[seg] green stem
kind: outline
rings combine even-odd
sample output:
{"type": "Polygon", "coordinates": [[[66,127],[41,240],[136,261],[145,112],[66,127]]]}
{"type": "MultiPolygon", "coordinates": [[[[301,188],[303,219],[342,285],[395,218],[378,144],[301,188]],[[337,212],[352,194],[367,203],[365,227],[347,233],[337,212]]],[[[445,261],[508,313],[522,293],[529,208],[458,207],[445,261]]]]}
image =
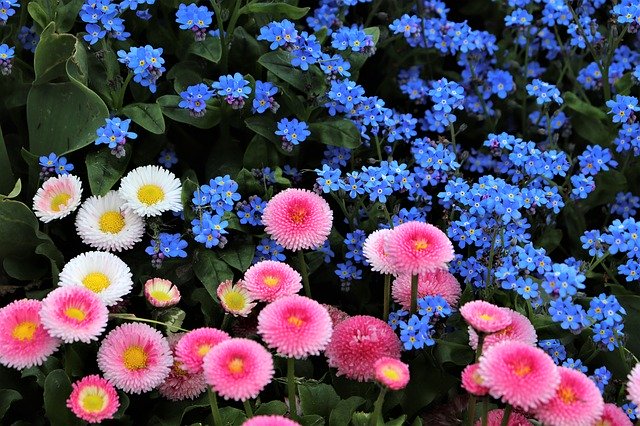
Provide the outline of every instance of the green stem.
{"type": "Polygon", "coordinates": [[[220,36],[221,50],[221,58],[219,62],[222,74],[226,74],[227,70],[226,65],[226,58],[228,55],[228,47],[226,41],[226,36],[222,18],[220,6],[217,0],[211,0],[211,4],[214,10],[214,14],[216,18],[217,23],[220,36]]]}
{"type": "Polygon", "coordinates": [[[384,274],[384,295],[383,320],[386,321],[388,320],[390,309],[390,300],[391,278],[391,274],[384,274]]]}
{"type": "Polygon", "coordinates": [[[475,359],[477,363],[482,353],[483,345],[485,337],[485,333],[479,332],[478,335],[478,342],[476,350],[475,359]]]}
{"type": "Polygon", "coordinates": [[[134,314],[124,313],[119,314],[117,313],[111,313],[108,317],[114,318],[133,321],[144,322],[159,325],[178,331],[189,332],[190,330],[185,329],[172,325],[167,324],[159,321],[143,318],[138,317],[134,314]]]}
{"type": "Polygon", "coordinates": [[[307,266],[303,251],[299,249],[298,256],[300,271],[302,277],[305,293],[307,297],[311,298],[311,293],[309,279],[309,275],[307,266]]]}
{"type": "Polygon", "coordinates": [[[253,412],[250,401],[249,400],[245,400],[244,399],[243,404],[247,418],[249,418],[253,417],[253,412]]]}
{"type": "Polygon", "coordinates": [[[230,320],[230,315],[225,313],[223,320],[220,327],[220,330],[224,330],[228,325],[230,320]]]}
{"type": "Polygon", "coordinates": [[[456,135],[453,123],[450,123],[449,128],[450,128],[451,142],[453,147],[453,151],[456,152],[456,135]]]}
{"type": "Polygon", "coordinates": [[[376,134],[374,139],[377,153],[377,154],[379,161],[382,161],[382,156],[380,144],[379,138],[376,134]]]}
{"type": "Polygon", "coordinates": [[[289,405],[290,417],[295,420],[297,418],[296,401],[296,394],[295,371],[295,358],[287,358],[287,379],[288,391],[289,405]]]}
{"type": "Polygon", "coordinates": [[[488,422],[488,397],[484,395],[482,403],[482,410],[481,414],[482,422],[482,426],[487,426],[488,422]]]}
{"type": "Polygon", "coordinates": [[[370,426],[375,426],[378,424],[378,420],[382,420],[381,418],[382,410],[384,399],[387,389],[386,387],[382,387],[378,397],[374,404],[374,410],[370,418],[369,423],[370,426]]]}
{"type": "Polygon", "coordinates": [[[469,426],[473,426],[475,418],[475,414],[476,406],[477,399],[475,395],[471,394],[468,403],[468,411],[467,409],[468,415],[466,420],[466,424],[469,426]]]}
{"type": "Polygon", "coordinates": [[[133,75],[130,71],[127,76],[125,80],[120,88],[116,102],[115,106],[116,111],[120,110],[123,106],[126,90],[130,82],[133,77],[133,75]]]}
{"type": "Polygon", "coordinates": [[[418,288],[419,280],[419,275],[417,274],[413,274],[411,280],[411,297],[410,314],[412,315],[416,313],[417,309],[418,288]]]}
{"type": "Polygon", "coordinates": [[[501,426],[508,426],[510,415],[511,415],[512,407],[511,405],[507,404],[504,410],[502,419],[501,426]]]}
{"type": "Polygon", "coordinates": [[[219,410],[217,402],[217,400],[215,392],[210,388],[208,388],[208,392],[209,400],[210,405],[213,419],[213,424],[214,426],[218,425],[222,425],[222,419],[219,410]]]}

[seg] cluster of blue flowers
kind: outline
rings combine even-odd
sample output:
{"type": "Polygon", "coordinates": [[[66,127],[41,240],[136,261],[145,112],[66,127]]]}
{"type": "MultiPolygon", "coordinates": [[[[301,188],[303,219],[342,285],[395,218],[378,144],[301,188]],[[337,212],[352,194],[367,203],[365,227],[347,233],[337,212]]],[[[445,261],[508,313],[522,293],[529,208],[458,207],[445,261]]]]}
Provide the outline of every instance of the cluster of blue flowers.
{"type": "Polygon", "coordinates": [[[267,237],[263,237],[259,243],[256,247],[255,254],[252,263],[254,264],[258,262],[266,260],[279,261],[285,261],[286,257],[284,253],[284,248],[279,244],[273,240],[267,237]]]}
{"type": "Polygon", "coordinates": [[[51,153],[47,156],[39,156],[39,165],[41,166],[40,177],[43,180],[54,175],[65,175],[74,170],[74,165],[68,162],[66,157],[62,156],[58,157],[55,153],[51,153]]]}
{"type": "Polygon", "coordinates": [[[409,312],[402,310],[390,313],[388,321],[389,325],[395,330],[399,330],[400,339],[405,350],[421,349],[427,346],[432,346],[436,343],[433,337],[436,331],[437,323],[452,314],[452,309],[444,298],[437,296],[426,296],[418,299],[418,309],[417,313],[409,316],[409,312]]]}
{"type": "Polygon", "coordinates": [[[243,108],[245,102],[252,90],[248,82],[240,73],[236,73],[232,75],[221,75],[218,80],[212,84],[212,87],[218,96],[223,97],[228,104],[234,109],[239,109],[243,108]]]}
{"type": "Polygon", "coordinates": [[[125,145],[128,139],[137,139],[137,133],[129,131],[129,126],[131,122],[131,119],[127,119],[123,120],[117,117],[112,117],[105,120],[106,124],[98,128],[96,132],[97,136],[95,143],[97,145],[105,144],[110,148],[112,154],[119,158],[125,155],[125,145]]]}
{"type": "Polygon", "coordinates": [[[277,129],[275,132],[276,135],[281,136],[282,142],[282,148],[287,151],[291,151],[295,145],[297,145],[305,140],[311,133],[308,129],[308,125],[304,121],[300,121],[294,118],[290,120],[286,118],[282,118],[277,124],[277,129]]]}
{"type": "Polygon", "coordinates": [[[196,241],[204,245],[208,248],[218,247],[223,248],[228,241],[224,235],[228,233],[226,229],[229,225],[229,221],[224,219],[225,213],[232,211],[235,204],[240,200],[241,196],[238,192],[238,184],[227,175],[211,179],[208,185],[201,185],[193,194],[192,202],[195,207],[197,217],[191,221],[192,229],[196,241]]]}
{"type": "Polygon", "coordinates": [[[150,245],[145,250],[146,253],[152,257],[152,265],[156,268],[160,268],[164,259],[169,258],[184,258],[188,256],[185,250],[188,244],[179,233],[172,234],[168,233],[159,233],[157,237],[152,239],[150,245]]]}
{"type": "Polygon", "coordinates": [[[12,61],[15,55],[15,48],[11,47],[6,44],[0,44],[0,74],[5,76],[11,74],[12,70],[12,61]]]}
{"type": "Polygon", "coordinates": [[[267,203],[258,196],[254,195],[249,197],[246,201],[241,201],[236,204],[237,215],[241,224],[245,225],[258,226],[262,226],[262,215],[267,203]]]}
{"type": "Polygon", "coordinates": [[[156,83],[166,69],[163,66],[164,60],[161,56],[163,52],[163,48],[154,48],[149,45],[142,47],[131,47],[128,52],[124,50],[117,51],[118,57],[118,61],[126,65],[133,74],[134,81],[144,87],[148,87],[151,92],[155,93],[157,88],[156,83]]]}
{"type": "MultiPolygon", "coordinates": [[[[602,233],[598,230],[587,231],[581,238],[584,249],[589,251],[589,254],[601,261],[604,257],[619,254],[626,254],[626,263],[621,263],[618,267],[618,273],[625,277],[627,282],[640,281],[640,222],[635,221],[632,217],[628,217],[622,220],[616,219],[608,227],[606,232],[602,233]]],[[[636,199],[631,201],[637,203],[636,199]]]]}
{"type": "Polygon", "coordinates": [[[33,24],[31,27],[23,26],[20,28],[20,32],[18,34],[18,39],[25,50],[35,53],[36,47],[40,39],[39,35],[36,32],[35,27],[33,24]]]}
{"type": "MultiPolygon", "coordinates": [[[[344,239],[345,256],[346,262],[338,263],[335,272],[341,282],[341,287],[343,291],[349,291],[352,281],[358,281],[362,279],[363,271],[357,265],[368,265],[363,254],[363,245],[366,239],[367,235],[363,230],[357,229],[352,232],[347,233],[344,239]]],[[[330,257],[333,257],[333,252],[331,252],[330,257]]]]}
{"type": "Polygon", "coordinates": [[[16,11],[15,9],[20,7],[20,3],[14,0],[0,0],[0,26],[5,25],[8,20],[11,16],[15,15],[16,11]]]}
{"type": "Polygon", "coordinates": [[[178,27],[183,30],[188,30],[193,32],[196,41],[203,41],[206,37],[207,28],[211,25],[214,13],[208,10],[206,6],[197,6],[196,4],[192,3],[188,5],[181,3],[176,13],[176,22],[181,25],[178,27]]]}

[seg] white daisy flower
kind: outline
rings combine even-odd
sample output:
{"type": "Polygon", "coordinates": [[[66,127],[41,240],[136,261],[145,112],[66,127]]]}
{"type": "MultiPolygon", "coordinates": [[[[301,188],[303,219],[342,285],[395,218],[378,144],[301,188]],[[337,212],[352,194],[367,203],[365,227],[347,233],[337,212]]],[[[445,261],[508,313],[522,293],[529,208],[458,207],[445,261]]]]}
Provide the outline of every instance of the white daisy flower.
{"type": "Polygon", "coordinates": [[[70,260],[63,268],[60,274],[59,287],[75,285],[83,286],[92,291],[109,307],[121,301],[122,297],[130,293],[133,285],[131,272],[127,264],[114,254],[107,252],[94,251],[81,254],[70,260]]]}
{"type": "Polygon", "coordinates": [[[84,201],[77,214],[75,223],[77,231],[84,243],[99,250],[118,251],[132,248],[137,242],[141,241],[145,228],[144,219],[128,208],[124,207],[125,201],[117,191],[110,191],[104,196],[93,196],[84,201]]]}
{"type": "Polygon", "coordinates": [[[182,210],[181,195],[181,183],[173,173],[161,167],[152,165],[135,168],[121,179],[121,185],[119,189],[119,194],[125,199],[125,206],[129,207],[136,213],[141,216],[157,216],[166,211],[173,211],[178,212],[182,210]]]}
{"type": "Polygon", "coordinates": [[[50,178],[43,183],[42,187],[37,190],[33,200],[33,209],[35,214],[42,222],[47,223],[53,220],[62,218],[73,212],[79,206],[82,192],[82,184],[80,179],[76,176],[68,174],[50,178]]]}

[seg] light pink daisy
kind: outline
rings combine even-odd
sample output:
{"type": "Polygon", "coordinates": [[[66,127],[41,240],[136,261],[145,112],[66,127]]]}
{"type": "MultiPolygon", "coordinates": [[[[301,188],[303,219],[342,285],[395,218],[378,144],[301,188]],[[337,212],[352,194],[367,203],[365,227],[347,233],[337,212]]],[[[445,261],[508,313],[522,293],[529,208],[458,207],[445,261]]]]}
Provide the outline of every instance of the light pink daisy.
{"type": "Polygon", "coordinates": [[[241,426],[299,426],[299,423],[285,417],[278,415],[258,415],[260,416],[255,416],[245,421],[241,426]]]}
{"type": "Polygon", "coordinates": [[[484,352],[479,361],[479,373],[483,381],[483,385],[487,387],[491,396],[515,407],[525,410],[531,410],[548,401],[553,397],[560,380],[557,369],[552,359],[541,349],[524,343],[513,341],[507,341],[492,346],[484,352]]]}
{"type": "Polygon", "coordinates": [[[438,269],[446,269],[446,264],[454,258],[453,245],[445,233],[433,225],[416,221],[410,221],[395,227],[387,239],[386,252],[396,272],[413,275],[438,269]]]}
{"type": "Polygon", "coordinates": [[[88,343],[97,339],[105,330],[108,320],[108,309],[98,296],[90,290],[80,286],[57,287],[43,300],[40,312],[40,318],[44,327],[51,336],[59,338],[68,344],[77,341],[88,343]]]}
{"type": "Polygon", "coordinates": [[[118,395],[113,385],[106,380],[97,375],[89,375],[73,383],[72,388],[73,389],[67,401],[67,406],[77,417],[90,423],[99,423],[105,420],[112,419],[120,405],[118,395]]]}
{"type": "MultiPolygon", "coordinates": [[[[535,329],[527,317],[515,311],[508,308],[499,308],[506,312],[511,319],[511,323],[500,331],[486,335],[483,344],[483,350],[503,341],[517,341],[525,343],[532,346],[536,346],[537,336],[535,329]]],[[[477,349],[478,340],[478,336],[475,330],[471,327],[469,327],[470,344],[473,349],[477,349]]]]}
{"type": "Polygon", "coordinates": [[[147,280],[144,286],[144,293],[147,300],[153,307],[168,307],[176,305],[181,300],[181,295],[177,287],[173,285],[171,281],[159,278],[154,278],[147,280]]]}
{"type": "Polygon", "coordinates": [[[614,404],[610,403],[605,403],[603,413],[600,419],[596,422],[594,426],[632,426],[632,423],[624,411],[619,407],[614,404]]]}
{"type": "Polygon", "coordinates": [[[160,385],[169,374],[173,361],[169,344],[160,332],[145,324],[139,323],[127,323],[114,328],[103,340],[97,354],[97,360],[98,366],[106,378],[118,388],[131,393],[140,393],[149,391],[160,385]]]}
{"type": "Polygon", "coordinates": [[[628,380],[626,388],[627,388],[628,399],[632,402],[638,406],[640,406],[640,362],[634,366],[627,378],[628,380]]]}
{"type": "Polygon", "coordinates": [[[256,342],[248,339],[234,338],[222,342],[214,347],[204,358],[204,376],[207,383],[212,387],[214,391],[225,399],[230,399],[241,401],[257,397],[264,387],[271,382],[274,372],[274,368],[272,356],[263,346],[256,342]]]}
{"type": "Polygon", "coordinates": [[[350,315],[336,307],[332,305],[322,304],[327,310],[329,314],[334,328],[340,323],[346,319],[350,318],[350,315]]]}
{"type": "Polygon", "coordinates": [[[219,285],[216,291],[217,295],[224,310],[228,313],[237,316],[246,317],[256,305],[253,298],[247,289],[243,280],[240,280],[234,285],[232,280],[226,280],[219,285]]]}
{"type": "Polygon", "coordinates": [[[160,395],[172,401],[179,401],[187,399],[194,399],[208,389],[202,372],[195,374],[189,372],[183,368],[182,364],[175,356],[175,346],[184,334],[182,333],[169,335],[168,340],[174,357],[171,371],[167,377],[158,388],[160,395]]]}
{"type": "Polygon", "coordinates": [[[317,355],[324,350],[331,337],[332,325],[329,314],[323,306],[314,300],[303,296],[293,295],[281,298],[267,305],[260,313],[258,317],[258,332],[262,337],[268,347],[275,349],[280,356],[301,359],[311,355],[317,355]]]}
{"type": "Polygon", "coordinates": [[[376,361],[383,357],[388,357],[400,359],[401,343],[397,336],[387,323],[375,317],[359,315],[348,318],[335,327],[329,344],[325,352],[330,367],[337,368],[337,375],[343,375],[348,378],[360,381],[367,381],[374,378],[375,370],[374,366],[376,361]]]}
{"type": "Polygon", "coordinates": [[[479,367],[479,363],[475,363],[467,366],[462,372],[461,379],[462,383],[462,387],[468,392],[474,395],[479,396],[483,396],[488,394],[489,390],[485,385],[484,387],[484,382],[478,371],[479,367]]]}
{"type": "Polygon", "coordinates": [[[376,380],[383,385],[392,390],[399,390],[404,388],[409,382],[410,376],[408,365],[397,359],[388,357],[380,357],[374,364],[374,372],[376,380]]]}
{"type": "Polygon", "coordinates": [[[511,324],[512,320],[510,315],[504,310],[497,306],[482,300],[475,300],[467,303],[460,308],[460,313],[467,323],[477,331],[485,333],[491,333],[499,331],[511,324]]]}
{"type": "Polygon", "coordinates": [[[384,274],[395,274],[395,270],[388,255],[385,250],[386,242],[392,231],[391,229],[381,229],[375,231],[368,236],[363,245],[363,253],[372,270],[384,274]]]}
{"type": "Polygon", "coordinates": [[[50,336],[42,325],[39,315],[42,302],[36,300],[22,299],[13,302],[0,309],[0,364],[11,368],[22,369],[40,365],[52,354],[56,351],[61,342],[58,338],[50,336]]]}
{"type": "MultiPolygon", "coordinates": [[[[418,298],[429,296],[440,296],[444,298],[451,307],[457,307],[462,290],[460,285],[456,278],[450,273],[442,268],[432,271],[419,274],[418,283],[418,298]]],[[[410,309],[411,299],[411,274],[400,274],[394,281],[392,285],[392,298],[405,309],[410,309]]]]}
{"type": "Polygon", "coordinates": [[[175,349],[176,358],[182,363],[182,368],[194,374],[202,372],[202,365],[204,356],[214,347],[223,341],[227,340],[231,337],[225,332],[216,328],[206,327],[202,327],[191,331],[185,334],[178,342],[175,349]]]}
{"type": "Polygon", "coordinates": [[[257,262],[245,272],[244,279],[244,285],[253,299],[268,302],[272,302],[277,299],[286,296],[296,294],[302,287],[302,279],[299,273],[286,263],[269,260],[257,262]]]}
{"type": "MultiPolygon", "coordinates": [[[[489,411],[487,417],[487,426],[501,426],[504,415],[504,409],[494,409],[489,411]]],[[[532,424],[524,415],[516,411],[514,411],[510,414],[508,422],[508,426],[531,426],[532,424]]],[[[482,420],[480,419],[476,421],[474,426],[482,426],[482,420]]]]}
{"type": "Polygon", "coordinates": [[[293,188],[289,188],[275,195],[268,203],[264,210],[262,221],[265,225],[265,231],[279,244],[285,248],[295,251],[302,249],[310,249],[319,247],[325,242],[329,235],[332,227],[333,214],[327,202],[320,196],[308,190],[293,188]]]}
{"type": "Polygon", "coordinates": [[[76,210],[80,203],[82,191],[82,184],[80,179],[76,176],[68,174],[54,177],[47,179],[37,191],[33,200],[33,209],[35,214],[42,222],[47,223],[53,220],[62,218],[76,210]]]}
{"type": "Polygon", "coordinates": [[[564,367],[557,367],[560,378],[560,382],[552,399],[536,408],[534,413],[536,418],[546,424],[556,426],[593,426],[600,418],[604,410],[604,402],[601,394],[595,383],[584,374],[579,371],[564,367]]]}

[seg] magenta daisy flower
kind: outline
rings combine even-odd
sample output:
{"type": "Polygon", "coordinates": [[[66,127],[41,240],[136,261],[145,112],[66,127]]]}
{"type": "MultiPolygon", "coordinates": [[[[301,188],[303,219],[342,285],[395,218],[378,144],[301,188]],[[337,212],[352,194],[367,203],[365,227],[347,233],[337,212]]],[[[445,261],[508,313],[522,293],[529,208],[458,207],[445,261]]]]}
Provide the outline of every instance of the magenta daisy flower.
{"type": "Polygon", "coordinates": [[[337,368],[337,375],[343,375],[348,378],[360,381],[367,381],[373,379],[375,375],[375,362],[382,357],[400,358],[401,344],[397,336],[387,323],[374,317],[361,315],[348,318],[335,327],[329,344],[325,352],[330,367],[337,368]]]}
{"type": "Polygon", "coordinates": [[[171,281],[159,278],[153,278],[148,280],[147,280],[144,286],[144,293],[147,300],[153,307],[168,307],[176,305],[181,300],[181,295],[176,285],[173,285],[171,281]]]}
{"type": "Polygon", "coordinates": [[[77,341],[88,343],[97,339],[105,330],[108,320],[108,308],[95,293],[81,286],[68,286],[66,287],[59,287],[48,294],[42,302],[40,313],[40,318],[44,327],[51,336],[59,338],[68,344],[77,341]]]}
{"type": "Polygon", "coordinates": [[[224,341],[217,345],[205,356],[203,365],[205,381],[212,387],[214,391],[225,399],[230,399],[241,401],[257,397],[264,387],[271,382],[274,372],[273,360],[271,354],[257,342],[247,339],[236,338],[224,341]]]}
{"type": "MultiPolygon", "coordinates": [[[[454,276],[446,270],[442,269],[419,274],[418,285],[418,298],[429,296],[440,296],[444,298],[451,307],[457,307],[460,296],[462,292],[460,284],[454,276]]],[[[392,298],[405,309],[409,310],[411,303],[411,274],[400,274],[394,281],[392,285],[392,298]]]]}
{"type": "Polygon", "coordinates": [[[491,396],[515,407],[525,410],[531,410],[550,400],[554,395],[560,379],[557,369],[552,359],[541,349],[524,343],[513,341],[508,341],[493,345],[484,352],[479,361],[479,373],[483,381],[483,385],[487,387],[491,396]]]}
{"type": "Polygon", "coordinates": [[[185,333],[182,333],[169,335],[168,340],[174,356],[171,371],[167,377],[158,388],[160,395],[172,401],[178,401],[188,399],[194,399],[208,389],[202,372],[195,374],[189,372],[183,368],[182,364],[175,356],[175,346],[185,333]]]}
{"type": "Polygon", "coordinates": [[[492,333],[502,330],[511,324],[512,320],[510,315],[504,310],[497,306],[482,300],[476,300],[465,304],[460,309],[460,313],[467,323],[477,331],[485,333],[492,333]]]}
{"type": "Polygon", "coordinates": [[[430,224],[414,221],[404,223],[393,229],[387,240],[386,251],[395,270],[399,273],[404,273],[413,275],[438,269],[446,269],[446,264],[452,260],[454,256],[453,246],[446,234],[436,227],[430,224]]]}
{"type": "Polygon", "coordinates": [[[182,363],[182,368],[194,374],[202,372],[202,364],[204,356],[214,347],[221,342],[229,339],[231,337],[225,332],[216,328],[206,327],[202,327],[191,331],[185,334],[177,343],[175,349],[176,358],[182,363]]]}
{"type": "Polygon", "coordinates": [[[39,315],[42,302],[36,300],[22,299],[13,302],[0,309],[0,364],[11,368],[22,369],[40,365],[52,354],[56,351],[61,342],[58,338],[50,336],[42,325],[39,315]]]}
{"type": "Polygon", "coordinates": [[[262,221],[265,225],[265,231],[279,244],[285,248],[295,251],[302,249],[310,249],[319,247],[327,240],[332,227],[333,214],[328,204],[322,197],[308,190],[293,188],[289,188],[275,195],[268,203],[264,210],[262,221]]]}
{"type": "Polygon", "coordinates": [[[105,420],[112,419],[120,405],[118,395],[113,385],[106,380],[97,375],[85,376],[72,385],[72,391],[67,401],[67,406],[77,417],[90,423],[99,423],[105,420]]]}
{"type": "Polygon", "coordinates": [[[393,231],[390,229],[381,229],[374,232],[368,236],[363,245],[363,253],[372,270],[384,274],[395,274],[395,270],[388,255],[385,250],[387,240],[393,231]]]}
{"type": "Polygon", "coordinates": [[[145,324],[137,323],[127,323],[114,328],[103,340],[97,354],[97,360],[98,366],[106,378],[118,388],[131,393],[140,393],[149,391],[160,385],[169,374],[173,361],[169,345],[167,341],[160,332],[145,324]]]}
{"type": "Polygon", "coordinates": [[[300,359],[312,355],[317,355],[325,348],[331,337],[332,325],[329,314],[323,306],[314,300],[303,296],[293,295],[276,300],[263,308],[258,317],[258,332],[262,337],[268,347],[275,349],[280,356],[300,359]]]}
{"type": "Polygon", "coordinates": [[[299,426],[299,423],[285,417],[278,415],[259,415],[251,418],[244,422],[242,426],[299,426]]]}
{"type": "Polygon", "coordinates": [[[603,413],[600,419],[596,422],[595,426],[632,426],[632,423],[624,411],[619,407],[614,404],[610,403],[605,403],[603,413]]]}
{"type": "MultiPolygon", "coordinates": [[[[513,411],[510,415],[508,421],[508,426],[531,426],[532,424],[521,412],[513,411]]],[[[501,426],[504,415],[504,409],[494,409],[489,411],[487,417],[487,426],[501,426]]],[[[480,419],[475,422],[474,426],[482,426],[482,420],[480,419]]]]}
{"type": "MultiPolygon", "coordinates": [[[[486,335],[483,344],[483,350],[488,348],[499,342],[506,341],[517,341],[525,343],[534,347],[538,339],[535,329],[527,317],[515,311],[508,308],[501,308],[511,319],[511,323],[501,330],[497,332],[486,335]]],[[[478,340],[478,336],[475,330],[471,327],[469,327],[470,344],[473,349],[477,349],[478,340]]]]}
{"type": "Polygon", "coordinates": [[[627,380],[628,380],[626,388],[627,388],[628,399],[636,405],[640,406],[640,363],[637,363],[628,376],[627,380]]]}
{"type": "Polygon", "coordinates": [[[253,299],[262,301],[271,302],[281,297],[296,294],[302,287],[302,279],[299,273],[285,263],[274,261],[267,260],[259,262],[252,266],[245,272],[244,279],[244,286],[247,290],[253,299]]]}
{"type": "Polygon", "coordinates": [[[388,357],[380,357],[374,364],[374,372],[376,380],[383,385],[392,390],[399,390],[404,388],[408,384],[410,377],[408,365],[397,359],[388,357]]]}
{"type": "Polygon", "coordinates": [[[479,396],[483,396],[488,394],[489,390],[484,384],[483,380],[479,373],[479,363],[475,363],[467,366],[462,372],[461,379],[462,383],[462,387],[468,392],[474,395],[479,396]]]}
{"type": "Polygon", "coordinates": [[[535,409],[535,418],[546,424],[557,426],[593,426],[601,416],[604,410],[604,402],[601,394],[595,383],[584,374],[579,371],[564,367],[557,367],[560,378],[560,382],[556,389],[554,396],[548,401],[535,409]]]}

